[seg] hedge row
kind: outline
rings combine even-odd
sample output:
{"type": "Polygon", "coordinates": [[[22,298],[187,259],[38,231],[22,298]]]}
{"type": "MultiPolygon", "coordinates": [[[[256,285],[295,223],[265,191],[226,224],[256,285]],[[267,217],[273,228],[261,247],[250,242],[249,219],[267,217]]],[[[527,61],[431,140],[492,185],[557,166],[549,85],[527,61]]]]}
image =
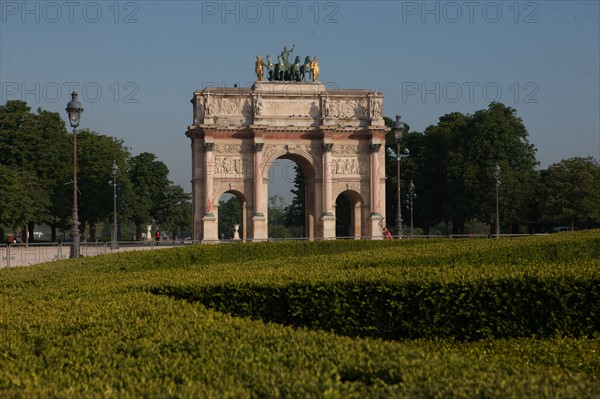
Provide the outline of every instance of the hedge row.
{"type": "MultiPolygon", "coordinates": [[[[386,287],[422,287],[484,286],[506,280],[573,281],[565,286],[575,289],[575,283],[596,277],[599,269],[593,243],[600,232],[516,240],[446,241],[330,242],[204,246],[86,258],[0,271],[0,398],[458,398],[488,397],[585,398],[600,397],[600,337],[597,333],[585,339],[556,335],[549,338],[515,338],[462,341],[443,338],[391,341],[366,338],[359,339],[234,316],[208,308],[201,304],[154,293],[167,289],[205,293],[227,287],[234,291],[223,294],[229,299],[234,295],[251,309],[256,302],[251,296],[266,298],[262,291],[291,292],[288,287],[297,287],[296,296],[325,302],[329,296],[371,305],[373,296],[386,287]],[[478,261],[495,251],[512,253],[501,261],[478,261]],[[351,287],[366,289],[366,296],[340,292],[351,287]],[[330,287],[339,292],[331,295],[322,291],[330,287]],[[523,258],[519,264],[510,263],[517,255],[523,258]],[[571,250],[577,246],[581,259],[571,250]],[[527,245],[534,255],[527,257],[527,245]]],[[[321,312],[344,305],[342,301],[313,307],[321,312]]],[[[399,293],[384,289],[381,298],[399,293]]],[[[347,313],[356,320],[353,307],[347,313]]],[[[298,313],[297,318],[310,319],[304,314],[298,313]]]]}
{"type": "MultiPolygon", "coordinates": [[[[349,251],[333,258],[328,255],[306,255],[300,259],[283,257],[277,259],[236,262],[199,275],[199,280],[154,285],[147,288],[152,292],[201,303],[206,306],[238,316],[247,316],[281,324],[321,329],[355,337],[370,337],[390,339],[448,337],[464,340],[488,338],[547,337],[559,334],[576,337],[600,334],[600,240],[594,235],[580,235],[548,239],[537,237],[529,240],[437,242],[402,247],[385,244],[375,247],[366,246],[358,251],[349,251]]],[[[357,249],[360,244],[348,246],[357,249]]]]}
{"type": "Polygon", "coordinates": [[[579,337],[600,333],[600,277],[584,279],[540,279],[484,280],[479,282],[421,285],[366,282],[340,283],[331,282],[304,284],[294,283],[276,286],[245,285],[241,284],[227,285],[161,286],[150,291],[200,303],[208,307],[242,317],[247,316],[281,324],[325,330],[354,337],[369,337],[389,339],[448,337],[464,340],[488,338],[543,337],[559,335],[579,337]]]}

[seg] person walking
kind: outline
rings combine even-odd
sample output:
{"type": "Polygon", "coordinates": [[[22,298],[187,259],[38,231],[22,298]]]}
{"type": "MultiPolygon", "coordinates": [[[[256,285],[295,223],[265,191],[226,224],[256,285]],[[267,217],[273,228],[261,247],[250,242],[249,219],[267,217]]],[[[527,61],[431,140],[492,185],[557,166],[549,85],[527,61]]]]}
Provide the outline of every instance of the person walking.
{"type": "Polygon", "coordinates": [[[383,230],[383,235],[385,240],[390,240],[392,239],[392,235],[388,229],[384,227],[383,230]]]}

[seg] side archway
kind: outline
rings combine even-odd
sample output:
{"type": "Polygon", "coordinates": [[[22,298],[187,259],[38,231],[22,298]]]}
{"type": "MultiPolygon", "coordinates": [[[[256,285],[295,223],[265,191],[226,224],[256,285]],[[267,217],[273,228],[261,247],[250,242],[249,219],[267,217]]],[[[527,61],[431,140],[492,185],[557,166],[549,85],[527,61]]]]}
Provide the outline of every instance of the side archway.
{"type": "Polygon", "coordinates": [[[233,229],[234,225],[239,225],[239,239],[245,241],[247,238],[247,202],[245,196],[241,192],[234,190],[228,190],[220,195],[219,200],[215,208],[215,215],[217,219],[218,231],[218,235],[221,240],[233,239],[233,229]],[[224,196],[228,197],[226,201],[221,200],[224,196]]]}
{"type": "Polygon", "coordinates": [[[364,223],[367,219],[366,211],[363,208],[364,201],[360,193],[353,190],[346,190],[337,195],[335,203],[336,227],[336,237],[342,237],[359,239],[364,236],[369,234],[365,229],[367,225],[364,223]]]}

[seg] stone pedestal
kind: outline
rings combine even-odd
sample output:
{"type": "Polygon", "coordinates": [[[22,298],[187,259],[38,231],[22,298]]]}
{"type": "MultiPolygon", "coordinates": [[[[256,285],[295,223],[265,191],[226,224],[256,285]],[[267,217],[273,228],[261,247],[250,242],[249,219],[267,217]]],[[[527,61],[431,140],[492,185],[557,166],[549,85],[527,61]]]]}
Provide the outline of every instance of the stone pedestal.
{"type": "Polygon", "coordinates": [[[204,243],[211,243],[218,242],[218,221],[216,217],[212,214],[207,214],[202,218],[203,224],[203,231],[204,235],[202,241],[204,243]]]}
{"type": "Polygon", "coordinates": [[[383,227],[385,227],[384,219],[382,215],[376,213],[371,215],[370,221],[371,239],[383,239],[383,227]]]}
{"type": "Polygon", "coordinates": [[[265,241],[268,239],[267,230],[267,218],[263,215],[256,215],[252,217],[252,222],[254,234],[251,241],[265,241]]]}
{"type": "Polygon", "coordinates": [[[323,233],[323,237],[326,239],[334,239],[336,236],[336,218],[333,213],[327,213],[323,215],[322,219],[323,233]]]}

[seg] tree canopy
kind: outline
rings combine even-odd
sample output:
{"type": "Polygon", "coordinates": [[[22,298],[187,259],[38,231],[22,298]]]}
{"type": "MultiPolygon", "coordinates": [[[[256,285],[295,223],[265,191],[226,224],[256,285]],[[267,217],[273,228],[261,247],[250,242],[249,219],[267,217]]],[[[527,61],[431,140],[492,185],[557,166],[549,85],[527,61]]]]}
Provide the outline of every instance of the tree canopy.
{"type": "Polygon", "coordinates": [[[577,157],[561,161],[550,166],[541,173],[540,212],[542,220],[548,224],[561,225],[567,225],[572,229],[577,226],[582,227],[590,227],[600,225],[600,164],[591,157],[583,158],[577,157]]]}

